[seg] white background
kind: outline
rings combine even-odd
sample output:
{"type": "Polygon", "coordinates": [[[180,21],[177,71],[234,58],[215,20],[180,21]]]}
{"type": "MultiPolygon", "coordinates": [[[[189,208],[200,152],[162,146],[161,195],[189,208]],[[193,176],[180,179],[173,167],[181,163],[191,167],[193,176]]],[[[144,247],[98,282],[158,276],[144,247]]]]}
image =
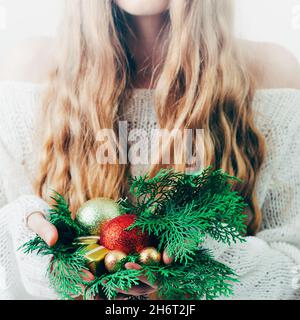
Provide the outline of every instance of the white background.
{"type": "MultiPolygon", "coordinates": [[[[300,0],[235,0],[237,9],[236,12],[236,27],[238,35],[251,40],[275,42],[284,46],[294,53],[300,61],[300,0]]],[[[11,47],[15,46],[18,42],[31,37],[49,35],[54,35],[59,20],[61,16],[63,0],[0,0],[0,60],[5,56],[11,47]]]]}

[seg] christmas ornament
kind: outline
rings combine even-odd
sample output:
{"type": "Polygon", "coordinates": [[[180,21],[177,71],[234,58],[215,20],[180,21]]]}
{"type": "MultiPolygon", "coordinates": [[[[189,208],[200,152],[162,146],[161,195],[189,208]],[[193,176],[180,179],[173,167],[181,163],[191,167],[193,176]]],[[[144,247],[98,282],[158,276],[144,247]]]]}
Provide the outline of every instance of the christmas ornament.
{"type": "Polygon", "coordinates": [[[203,247],[207,235],[227,246],[238,241],[245,242],[247,216],[245,212],[246,203],[233,187],[241,181],[221,171],[209,167],[201,172],[192,174],[163,169],[151,178],[147,175],[130,179],[130,190],[132,197],[118,200],[118,205],[109,199],[95,199],[82,207],[74,221],[68,204],[62,195],[55,192],[53,198],[54,204],[49,211],[49,222],[58,229],[59,237],[55,246],[50,247],[38,236],[30,240],[20,248],[26,253],[37,252],[38,255],[51,255],[51,264],[48,269],[48,277],[51,285],[62,299],[69,299],[82,293],[82,287],[85,287],[83,299],[93,299],[98,296],[114,299],[118,294],[118,289],[126,291],[139,284],[140,276],[146,276],[153,283],[157,283],[157,298],[166,300],[187,299],[213,299],[233,294],[232,283],[238,280],[234,270],[215,260],[211,253],[203,247]],[[87,270],[87,262],[94,271],[95,279],[87,284],[82,276],[82,270],[87,270]],[[138,263],[141,269],[125,269],[126,262],[138,263]],[[159,255],[166,248],[167,254],[163,259],[158,259],[159,255]],[[110,255],[109,249],[124,252],[110,255]],[[100,241],[92,236],[98,236],[100,231],[100,241]],[[119,208],[123,215],[119,215],[119,208]]]}
{"type": "Polygon", "coordinates": [[[137,217],[138,216],[130,214],[126,214],[115,218],[107,222],[103,227],[100,234],[101,242],[102,245],[111,250],[118,250],[123,252],[127,254],[132,253],[138,252],[148,245],[149,240],[149,236],[147,233],[143,233],[140,228],[134,228],[130,230],[127,230],[128,227],[132,225],[137,217]]]}
{"type": "Polygon", "coordinates": [[[90,244],[83,248],[80,251],[87,260],[88,261],[88,265],[93,274],[97,274],[97,270],[100,265],[100,263],[104,260],[105,256],[109,253],[109,250],[104,247],[97,244],[90,244]]]}
{"type": "Polygon", "coordinates": [[[81,226],[85,228],[90,235],[99,235],[101,229],[105,223],[107,221],[116,217],[120,215],[120,212],[118,204],[112,200],[107,198],[97,198],[88,201],[81,206],[76,214],[76,220],[81,226]]]}
{"type": "Polygon", "coordinates": [[[75,238],[74,242],[72,243],[76,245],[84,244],[88,245],[91,244],[95,244],[99,243],[100,239],[100,236],[82,236],[84,237],[79,237],[75,238]]]}
{"type": "Polygon", "coordinates": [[[118,268],[118,263],[127,256],[124,252],[116,250],[112,250],[114,251],[110,251],[105,257],[104,262],[105,267],[108,271],[112,273],[118,271],[119,267],[118,268]]]}
{"type": "Polygon", "coordinates": [[[146,265],[155,263],[159,263],[161,260],[161,254],[153,247],[147,247],[149,248],[145,248],[139,252],[139,261],[144,264],[146,265]]]}

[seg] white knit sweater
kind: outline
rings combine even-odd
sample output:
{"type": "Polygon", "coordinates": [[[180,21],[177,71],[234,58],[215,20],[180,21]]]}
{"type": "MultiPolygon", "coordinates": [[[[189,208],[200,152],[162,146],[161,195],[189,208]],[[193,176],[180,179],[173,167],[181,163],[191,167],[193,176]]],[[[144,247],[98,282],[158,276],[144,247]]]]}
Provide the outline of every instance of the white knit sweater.
{"type": "MultiPolygon", "coordinates": [[[[258,180],[257,195],[263,214],[263,225],[256,237],[248,237],[243,245],[239,243],[228,247],[207,239],[206,246],[214,252],[216,258],[234,269],[240,277],[240,282],[234,285],[234,299],[300,299],[300,142],[299,138],[300,122],[300,91],[290,89],[258,90],[253,105],[256,115],[256,124],[267,139],[267,157],[258,180]]],[[[16,249],[34,235],[25,225],[25,216],[34,211],[47,211],[48,205],[33,194],[31,183],[37,168],[35,147],[35,122],[41,103],[40,99],[44,86],[29,83],[4,82],[0,84],[0,299],[55,299],[56,295],[50,288],[45,275],[48,258],[24,255],[16,249]]],[[[153,109],[153,92],[145,89],[135,90],[132,102],[126,111],[126,118],[132,126],[150,130],[156,127],[155,116],[153,109]]],[[[147,168],[131,167],[134,174],[142,173],[147,168]]]]}

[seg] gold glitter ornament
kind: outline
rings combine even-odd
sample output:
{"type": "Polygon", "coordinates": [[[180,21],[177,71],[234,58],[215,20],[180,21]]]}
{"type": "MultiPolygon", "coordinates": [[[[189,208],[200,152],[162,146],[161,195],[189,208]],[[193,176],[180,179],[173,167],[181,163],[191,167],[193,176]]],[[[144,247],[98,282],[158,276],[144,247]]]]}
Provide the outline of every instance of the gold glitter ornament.
{"type": "Polygon", "coordinates": [[[145,265],[153,263],[157,263],[160,262],[161,258],[161,254],[153,247],[147,247],[140,251],[139,255],[139,259],[141,263],[145,264],[145,265]]]}
{"type": "Polygon", "coordinates": [[[79,209],[76,214],[76,220],[81,226],[85,228],[90,235],[99,235],[102,227],[105,222],[114,218],[121,214],[118,204],[114,201],[108,198],[95,198],[84,203],[79,209]]]}
{"type": "Polygon", "coordinates": [[[112,250],[114,251],[110,251],[105,257],[104,262],[105,267],[108,271],[112,273],[118,271],[118,263],[127,256],[124,252],[116,250],[112,250]]]}

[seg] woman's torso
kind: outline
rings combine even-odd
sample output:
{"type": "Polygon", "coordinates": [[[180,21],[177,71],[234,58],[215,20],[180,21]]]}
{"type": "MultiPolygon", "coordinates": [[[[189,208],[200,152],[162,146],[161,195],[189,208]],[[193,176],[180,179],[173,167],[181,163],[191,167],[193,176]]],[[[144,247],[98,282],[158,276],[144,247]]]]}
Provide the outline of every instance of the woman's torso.
{"type": "MultiPolygon", "coordinates": [[[[12,200],[23,193],[30,193],[32,180],[36,173],[38,165],[37,160],[37,138],[38,115],[41,110],[41,98],[46,86],[27,82],[0,82],[0,140],[7,155],[5,160],[2,155],[2,170],[0,174],[4,175],[3,181],[8,201],[12,200]]],[[[269,187],[272,182],[272,177],[277,163],[281,156],[280,151],[291,132],[295,132],[295,128],[300,122],[300,116],[298,110],[300,103],[300,91],[292,89],[267,89],[257,91],[254,98],[253,107],[255,114],[255,121],[258,128],[266,138],[267,156],[259,175],[257,187],[257,195],[260,206],[262,206],[269,187]]],[[[149,135],[152,129],[157,129],[156,116],[154,110],[154,90],[144,89],[135,89],[132,98],[123,113],[122,120],[128,121],[128,129],[141,129],[149,135]]],[[[130,174],[135,175],[143,174],[147,171],[148,165],[135,164],[130,166],[130,174]]]]}

